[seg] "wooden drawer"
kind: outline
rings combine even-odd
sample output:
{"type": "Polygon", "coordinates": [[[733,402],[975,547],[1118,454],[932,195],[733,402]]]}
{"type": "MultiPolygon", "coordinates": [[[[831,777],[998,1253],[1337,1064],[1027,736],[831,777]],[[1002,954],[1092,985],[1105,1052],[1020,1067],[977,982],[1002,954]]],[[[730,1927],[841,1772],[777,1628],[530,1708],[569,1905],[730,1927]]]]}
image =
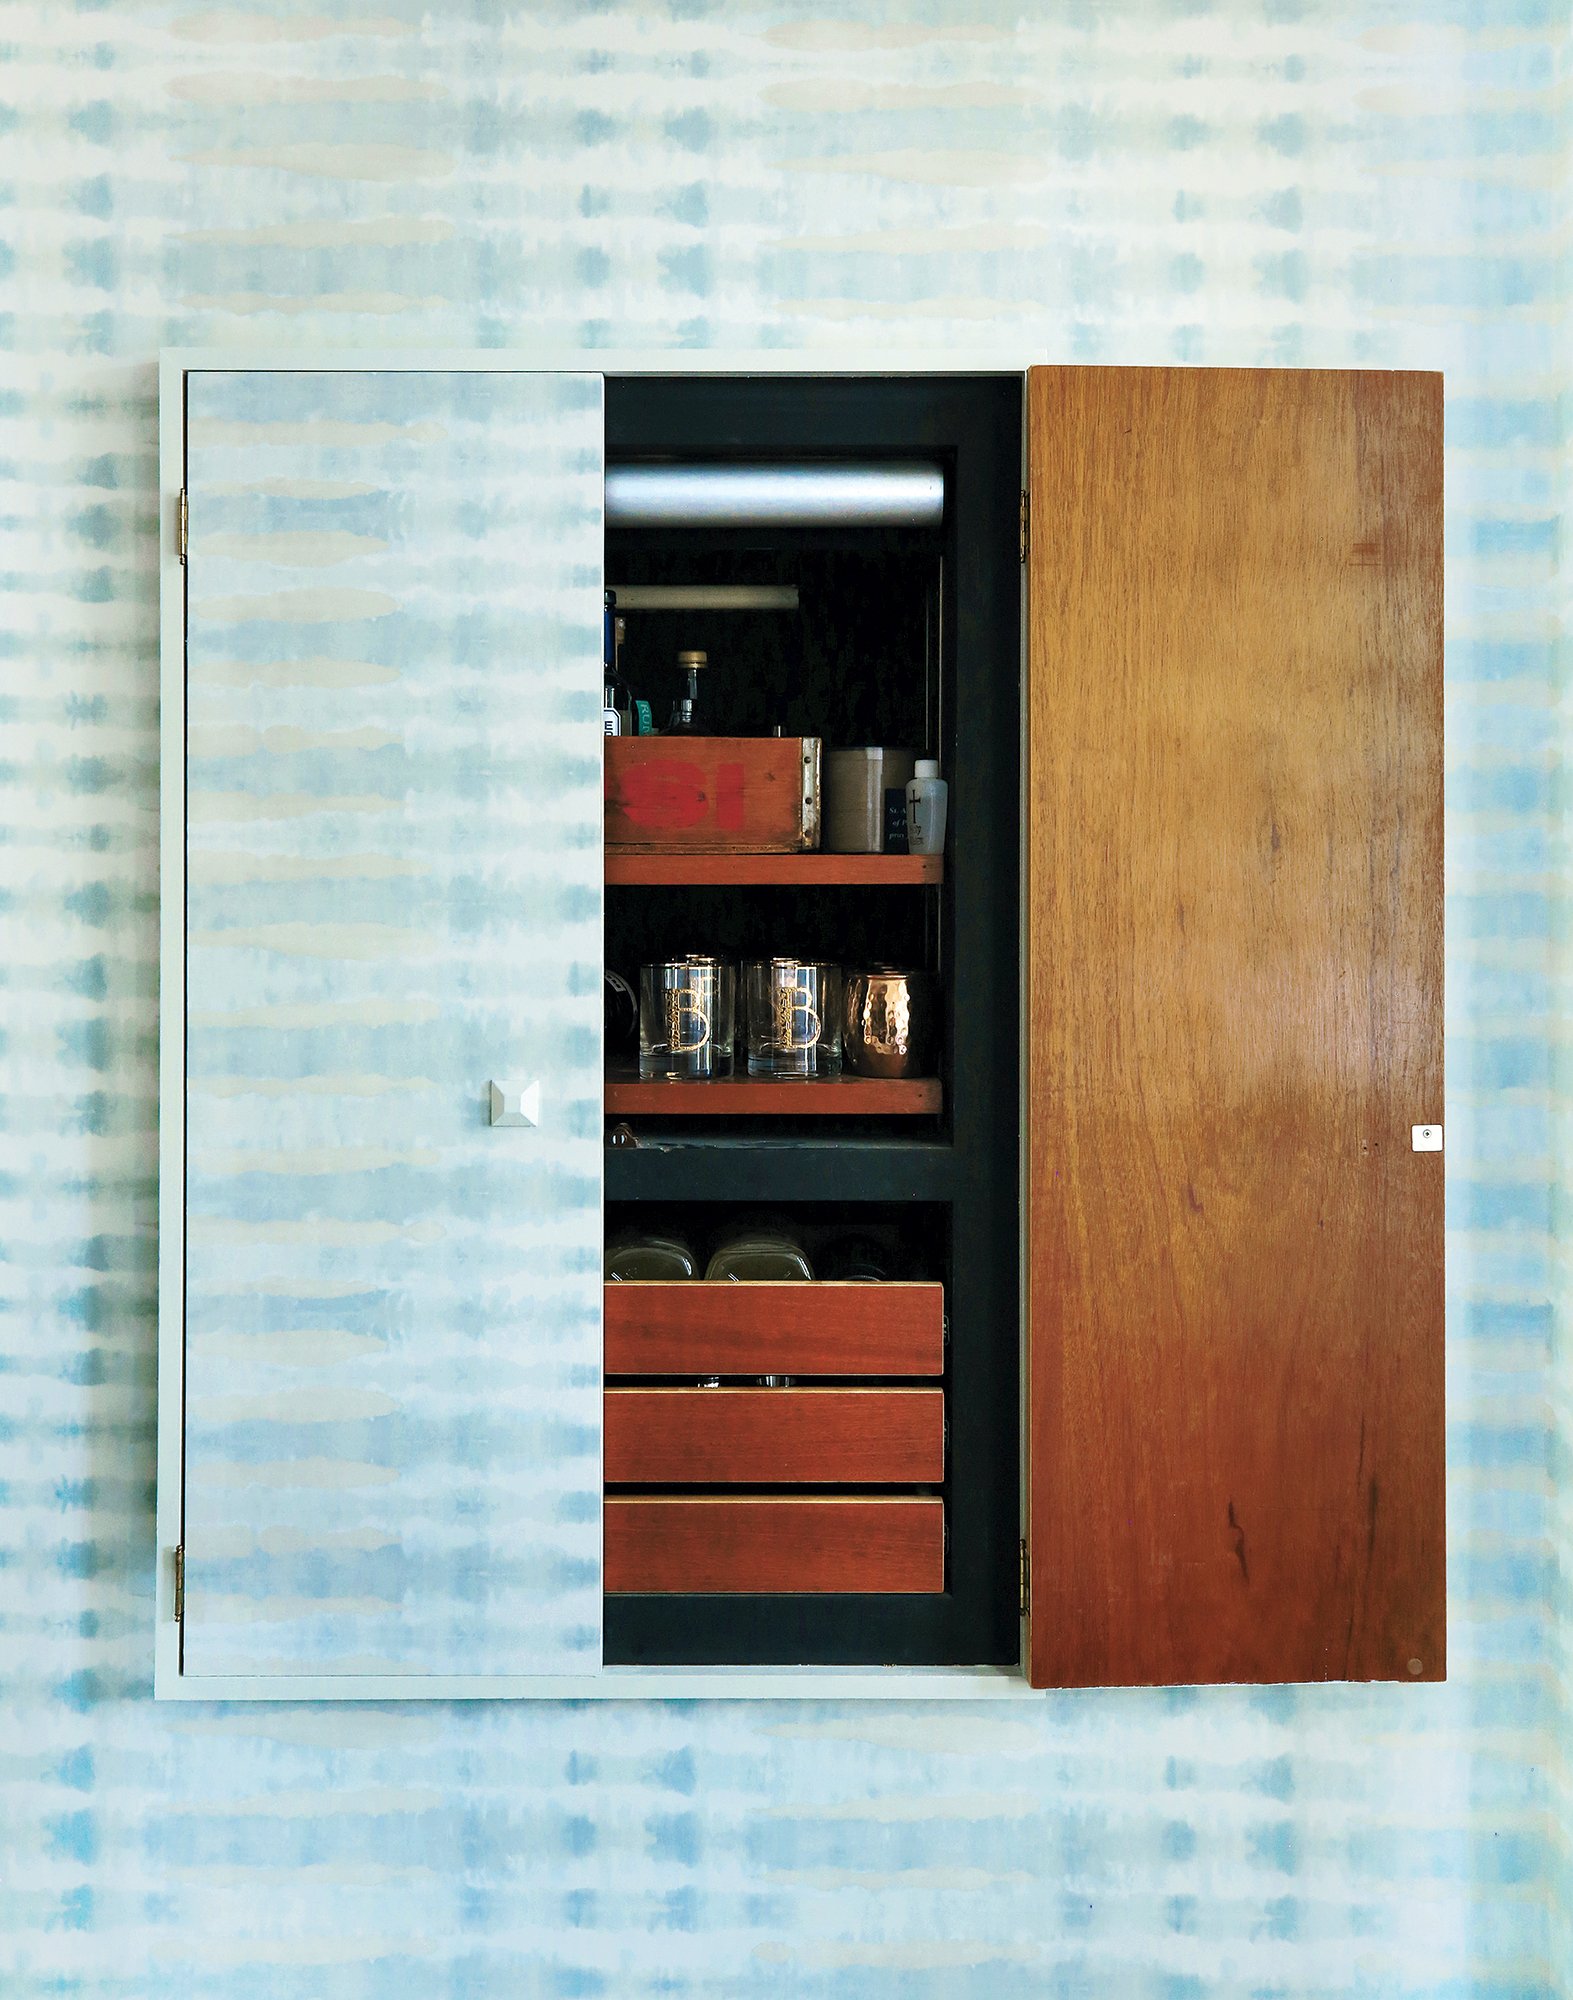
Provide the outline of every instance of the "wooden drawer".
{"type": "Polygon", "coordinates": [[[939,1483],[944,1478],[944,1401],[941,1389],[837,1388],[612,1388],[605,1396],[605,1477],[608,1483],[666,1485],[837,1483],[910,1485],[939,1483]]]}
{"type": "Polygon", "coordinates": [[[944,1368],[944,1289],[939,1283],[695,1283],[615,1283],[605,1287],[605,1368],[607,1375],[745,1375],[937,1377],[944,1368]]]}
{"type": "Polygon", "coordinates": [[[944,1508],[939,1498],[675,1498],[609,1497],[604,1512],[604,1587],[612,1594],[718,1594],[937,1593],[944,1589],[944,1508]]]}

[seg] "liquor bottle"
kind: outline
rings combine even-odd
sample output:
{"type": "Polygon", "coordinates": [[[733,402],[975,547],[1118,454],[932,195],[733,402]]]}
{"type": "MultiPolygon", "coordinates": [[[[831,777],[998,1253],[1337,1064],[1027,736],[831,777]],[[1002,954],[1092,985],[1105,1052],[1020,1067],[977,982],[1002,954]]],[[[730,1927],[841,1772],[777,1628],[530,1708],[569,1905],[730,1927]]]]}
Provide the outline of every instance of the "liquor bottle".
{"type": "Polygon", "coordinates": [[[667,734],[700,734],[696,713],[699,673],[708,666],[707,655],[703,650],[686,650],[678,652],[677,663],[680,671],[686,673],[686,692],[674,700],[666,731],[667,734]]]}
{"type": "Polygon", "coordinates": [[[616,592],[608,587],[604,593],[603,624],[603,733],[608,737],[633,734],[632,700],[620,677],[620,653],[625,621],[615,615],[616,592]]]}

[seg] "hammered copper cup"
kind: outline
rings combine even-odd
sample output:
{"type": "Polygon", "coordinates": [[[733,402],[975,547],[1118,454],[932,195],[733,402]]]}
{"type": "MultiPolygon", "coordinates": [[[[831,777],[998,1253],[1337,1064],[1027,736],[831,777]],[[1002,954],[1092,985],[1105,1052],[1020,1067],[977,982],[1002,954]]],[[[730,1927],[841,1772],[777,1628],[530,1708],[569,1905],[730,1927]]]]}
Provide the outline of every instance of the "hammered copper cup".
{"type": "Polygon", "coordinates": [[[877,966],[866,970],[847,969],[844,990],[842,1052],[844,1066],[855,1074],[883,1079],[932,1075],[936,1067],[939,1023],[936,984],[930,973],[877,966]]]}

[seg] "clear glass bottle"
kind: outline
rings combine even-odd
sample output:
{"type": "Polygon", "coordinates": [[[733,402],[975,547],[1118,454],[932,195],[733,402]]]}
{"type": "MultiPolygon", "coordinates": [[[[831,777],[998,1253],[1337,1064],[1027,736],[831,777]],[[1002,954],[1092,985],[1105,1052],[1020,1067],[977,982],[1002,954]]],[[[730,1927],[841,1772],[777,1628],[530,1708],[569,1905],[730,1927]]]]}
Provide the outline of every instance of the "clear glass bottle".
{"type": "Polygon", "coordinates": [[[707,653],[702,650],[684,650],[677,654],[678,669],[686,675],[686,692],[674,700],[666,731],[669,734],[696,734],[701,732],[697,718],[698,682],[699,673],[708,667],[707,653]]]}

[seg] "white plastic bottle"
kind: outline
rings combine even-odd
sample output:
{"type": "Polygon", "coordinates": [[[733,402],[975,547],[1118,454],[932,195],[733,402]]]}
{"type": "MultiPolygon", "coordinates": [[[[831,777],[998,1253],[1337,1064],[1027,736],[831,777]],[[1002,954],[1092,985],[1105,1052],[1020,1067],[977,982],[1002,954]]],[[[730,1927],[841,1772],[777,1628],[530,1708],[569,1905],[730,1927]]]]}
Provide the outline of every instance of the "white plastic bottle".
{"type": "Polygon", "coordinates": [[[912,854],[943,854],[946,833],[948,785],[938,777],[939,763],[932,759],[918,759],[915,764],[915,775],[906,787],[908,846],[912,854]]]}

